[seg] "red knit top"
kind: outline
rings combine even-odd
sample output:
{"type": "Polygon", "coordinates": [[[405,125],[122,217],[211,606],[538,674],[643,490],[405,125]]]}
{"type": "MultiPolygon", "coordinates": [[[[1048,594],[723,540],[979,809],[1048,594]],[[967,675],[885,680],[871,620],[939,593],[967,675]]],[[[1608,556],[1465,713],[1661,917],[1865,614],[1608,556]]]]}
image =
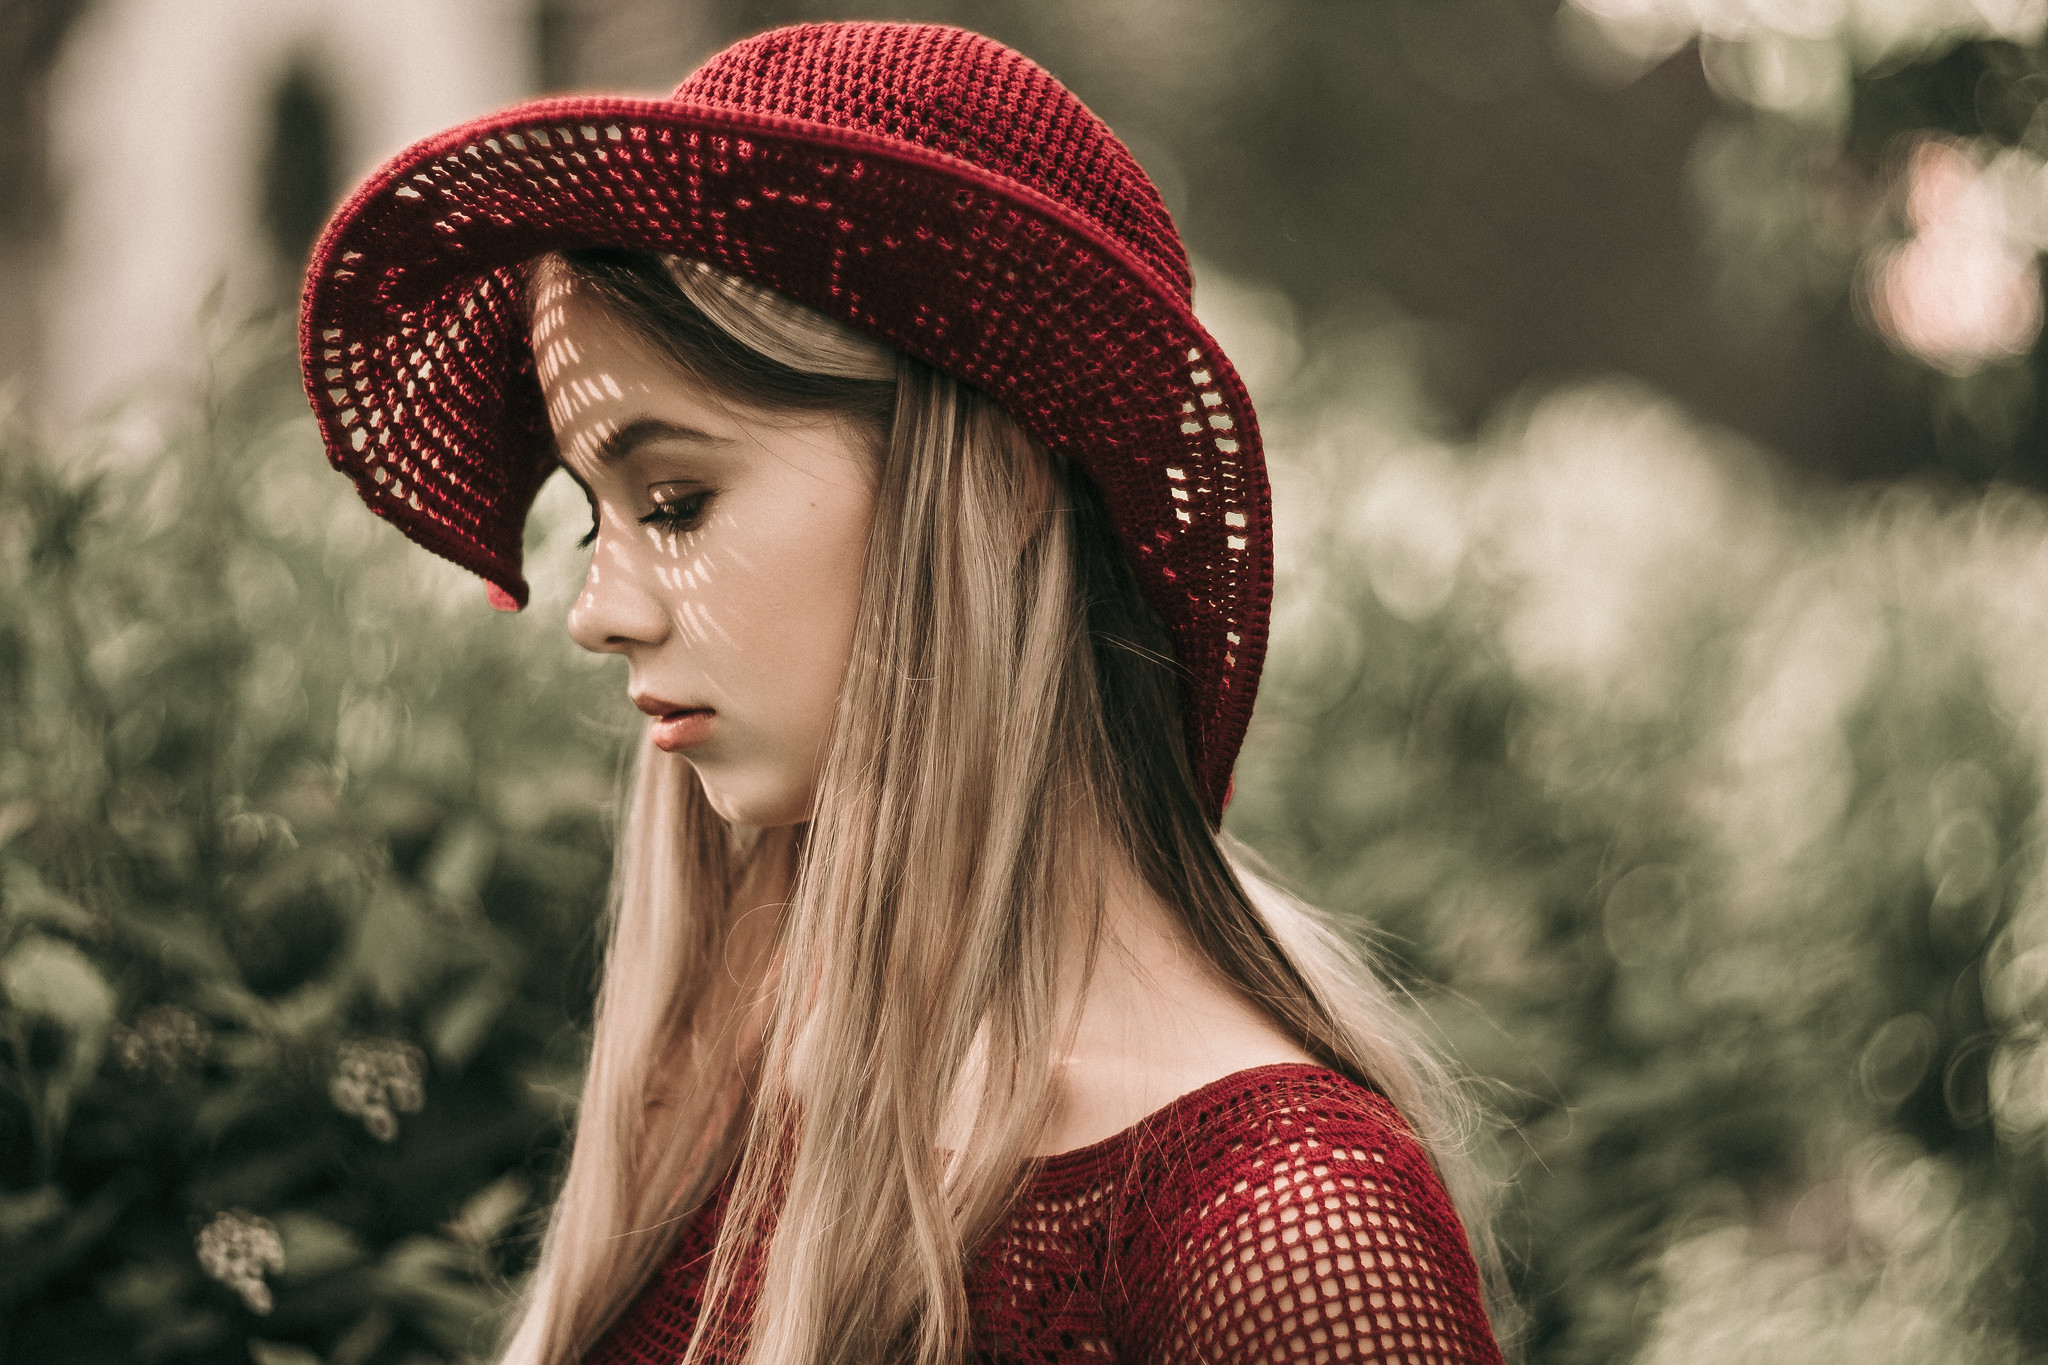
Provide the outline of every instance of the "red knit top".
{"type": "MultiPolygon", "coordinates": [[[[1097,1365],[1118,1361],[1166,1365],[1381,1361],[1413,1365],[1500,1365],[1466,1237],[1440,1181],[1414,1135],[1385,1098],[1323,1068],[1288,1063],[1237,1072],[1182,1096],[1119,1135],[1043,1160],[1010,1212],[974,1257],[967,1278],[975,1359],[1009,1365],[1097,1365]]],[[[720,1197],[685,1228],[669,1261],[585,1365],[665,1365],[680,1359],[691,1337],[723,1201],[720,1197]]]]}

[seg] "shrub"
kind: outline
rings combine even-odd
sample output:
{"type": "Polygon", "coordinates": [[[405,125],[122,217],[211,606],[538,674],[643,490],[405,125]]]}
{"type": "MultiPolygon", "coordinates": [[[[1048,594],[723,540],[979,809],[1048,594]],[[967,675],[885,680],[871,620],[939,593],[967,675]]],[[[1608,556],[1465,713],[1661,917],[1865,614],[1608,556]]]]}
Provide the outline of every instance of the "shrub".
{"type": "MultiPolygon", "coordinates": [[[[510,619],[485,610],[481,587],[375,523],[323,463],[269,327],[227,336],[192,420],[137,454],[40,448],[17,421],[0,428],[0,1088],[0,1357],[28,1361],[224,1361],[354,1363],[444,1359],[485,1354],[576,1098],[609,845],[604,819],[626,726],[619,684],[573,658],[555,612],[510,619]]],[[[576,534],[573,495],[536,519],[541,563],[576,534]]]]}
{"type": "Polygon", "coordinates": [[[1312,428],[1275,424],[1284,547],[1279,629],[1232,820],[1317,899],[1377,933],[1458,1056],[1488,1082],[1499,1122],[1492,1148],[1512,1184],[1502,1228],[1518,1266],[1533,1361],[1893,1362],[2034,1360],[2048,1343],[2048,878],[2043,877],[2041,797],[2048,761],[2048,508],[2037,495],[1895,487],[1850,493],[1785,487],[1749,452],[1640,389],[1599,382],[1534,399],[1465,448],[1421,439],[1406,413],[1325,408],[1312,428]]]}

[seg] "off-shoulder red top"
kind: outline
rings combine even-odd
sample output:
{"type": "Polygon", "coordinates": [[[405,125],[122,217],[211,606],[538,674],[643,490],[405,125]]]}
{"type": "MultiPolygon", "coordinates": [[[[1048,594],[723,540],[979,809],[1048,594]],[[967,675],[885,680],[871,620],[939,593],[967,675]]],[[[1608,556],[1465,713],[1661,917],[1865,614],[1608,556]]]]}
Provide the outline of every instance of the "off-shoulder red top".
{"type": "MultiPolygon", "coordinates": [[[[1481,1303],[1477,1274],[1464,1231],[1434,1170],[1411,1131],[1385,1098],[1327,1069],[1289,1063],[1237,1072],[1181,1097],[1125,1131],[1098,1143],[1045,1159],[1004,1221],[976,1254],[967,1278],[976,1360],[1010,1365],[1096,1365],[1119,1361],[1164,1365],[1377,1361],[1415,1365],[1497,1365],[1501,1358],[1481,1303]]],[[[691,1336],[723,1200],[715,1200],[684,1230],[669,1262],[587,1361],[587,1365],[666,1365],[680,1359],[691,1336]]]]}

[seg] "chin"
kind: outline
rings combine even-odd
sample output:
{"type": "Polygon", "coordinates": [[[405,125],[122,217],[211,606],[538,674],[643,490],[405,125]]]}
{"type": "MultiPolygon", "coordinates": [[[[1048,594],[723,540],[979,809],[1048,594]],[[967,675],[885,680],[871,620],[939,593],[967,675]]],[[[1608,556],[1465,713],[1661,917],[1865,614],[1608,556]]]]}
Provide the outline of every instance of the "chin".
{"type": "Polygon", "coordinates": [[[810,820],[814,798],[811,788],[716,770],[707,771],[693,764],[708,802],[723,819],[734,825],[765,829],[795,825],[810,820]]]}

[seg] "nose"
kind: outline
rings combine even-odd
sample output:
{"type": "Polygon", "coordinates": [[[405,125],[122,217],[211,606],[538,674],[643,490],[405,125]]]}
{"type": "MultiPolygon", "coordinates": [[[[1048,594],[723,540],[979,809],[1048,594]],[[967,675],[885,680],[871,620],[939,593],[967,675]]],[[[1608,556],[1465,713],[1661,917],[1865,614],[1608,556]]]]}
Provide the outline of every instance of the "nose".
{"type": "Polygon", "coordinates": [[[629,551],[617,537],[601,530],[584,584],[567,614],[567,630],[573,641],[586,650],[599,653],[626,653],[636,647],[659,645],[668,636],[669,618],[660,600],[643,587],[629,551]]]}

